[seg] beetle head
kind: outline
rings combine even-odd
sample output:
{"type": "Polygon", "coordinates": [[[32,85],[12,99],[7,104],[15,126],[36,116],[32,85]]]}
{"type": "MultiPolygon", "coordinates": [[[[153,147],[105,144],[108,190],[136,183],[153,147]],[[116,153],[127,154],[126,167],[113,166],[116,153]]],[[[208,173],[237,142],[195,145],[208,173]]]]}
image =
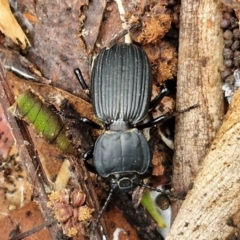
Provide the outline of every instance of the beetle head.
{"type": "Polygon", "coordinates": [[[127,192],[131,190],[137,186],[139,185],[140,181],[139,175],[135,173],[114,173],[109,176],[110,184],[111,184],[111,188],[115,189],[115,188],[123,192],[127,192]]]}

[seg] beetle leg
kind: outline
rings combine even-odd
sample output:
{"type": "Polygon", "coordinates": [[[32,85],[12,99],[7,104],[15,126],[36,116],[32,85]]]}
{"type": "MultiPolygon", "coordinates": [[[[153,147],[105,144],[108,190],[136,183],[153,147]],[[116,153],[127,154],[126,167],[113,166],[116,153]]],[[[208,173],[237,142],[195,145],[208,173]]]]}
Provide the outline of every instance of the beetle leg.
{"type": "Polygon", "coordinates": [[[166,114],[164,115],[163,115],[155,119],[151,120],[148,122],[139,126],[137,126],[137,129],[141,129],[148,128],[152,126],[163,122],[169,119],[174,115],[172,114],[166,114]]]}
{"type": "Polygon", "coordinates": [[[150,127],[154,125],[162,123],[167,120],[182,113],[186,112],[190,110],[199,106],[199,104],[194,104],[196,105],[193,105],[185,109],[177,111],[174,112],[169,114],[169,113],[163,115],[155,119],[151,120],[148,122],[139,126],[137,126],[137,129],[142,129],[150,127]]]}
{"type": "Polygon", "coordinates": [[[95,129],[97,129],[102,130],[103,128],[102,126],[87,118],[86,117],[80,118],[74,115],[66,114],[63,113],[59,111],[54,107],[55,108],[52,108],[55,113],[65,118],[72,119],[76,120],[76,122],[81,122],[88,125],[89,126],[95,129]]]}
{"type": "Polygon", "coordinates": [[[88,171],[93,172],[91,173],[97,174],[96,168],[91,164],[87,161],[93,158],[94,146],[93,146],[87,150],[83,155],[84,163],[88,171]]]}
{"type": "Polygon", "coordinates": [[[102,126],[87,118],[79,118],[78,120],[86,124],[95,129],[103,130],[101,129],[103,129],[102,126]]]}
{"type": "Polygon", "coordinates": [[[94,166],[89,163],[90,162],[84,161],[85,166],[88,171],[94,173],[94,174],[98,174],[94,166]]]}
{"type": "Polygon", "coordinates": [[[96,224],[98,225],[100,221],[101,217],[105,210],[110,200],[114,190],[114,188],[111,188],[106,200],[105,201],[105,202],[98,215],[96,220],[96,224]]]}
{"type": "Polygon", "coordinates": [[[79,118],[73,115],[65,114],[57,110],[54,105],[50,105],[51,108],[53,112],[65,118],[72,119],[76,119],[74,120],[79,121],[83,123],[88,125],[93,128],[96,129],[102,130],[103,129],[102,126],[87,118],[83,117],[84,118],[79,118]]]}
{"type": "Polygon", "coordinates": [[[79,68],[75,68],[77,69],[74,69],[74,72],[81,86],[86,94],[89,95],[89,88],[86,83],[79,68]]]}
{"type": "Polygon", "coordinates": [[[86,161],[93,158],[94,146],[93,146],[87,150],[84,154],[83,157],[85,161],[86,161]]]}
{"type": "Polygon", "coordinates": [[[149,105],[149,109],[152,109],[150,110],[154,109],[163,98],[164,97],[169,93],[169,91],[166,86],[164,86],[156,97],[151,101],[149,105]]]}

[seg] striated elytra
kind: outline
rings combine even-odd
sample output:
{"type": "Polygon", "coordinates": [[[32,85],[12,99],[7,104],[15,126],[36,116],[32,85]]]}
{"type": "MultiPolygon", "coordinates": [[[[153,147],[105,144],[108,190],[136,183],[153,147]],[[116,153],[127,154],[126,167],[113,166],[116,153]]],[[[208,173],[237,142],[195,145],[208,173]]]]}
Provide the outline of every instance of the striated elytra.
{"type": "Polygon", "coordinates": [[[111,125],[115,121],[122,121],[127,124],[132,125],[140,122],[146,115],[148,110],[152,87],[151,67],[146,53],[139,47],[133,44],[117,44],[111,48],[102,50],[95,61],[92,72],[91,81],[91,94],[94,111],[100,121],[107,125],[111,125]]]}
{"type": "Polygon", "coordinates": [[[91,95],[94,112],[97,117],[104,125],[106,130],[98,139],[95,144],[93,159],[96,170],[102,177],[109,179],[114,189],[117,185],[121,190],[129,190],[134,185],[138,185],[140,175],[144,174],[148,169],[150,161],[150,151],[146,140],[134,125],[140,122],[145,118],[148,111],[152,88],[152,84],[151,67],[146,53],[139,47],[133,44],[118,44],[108,49],[103,49],[99,54],[94,63],[91,79],[91,95]]]}

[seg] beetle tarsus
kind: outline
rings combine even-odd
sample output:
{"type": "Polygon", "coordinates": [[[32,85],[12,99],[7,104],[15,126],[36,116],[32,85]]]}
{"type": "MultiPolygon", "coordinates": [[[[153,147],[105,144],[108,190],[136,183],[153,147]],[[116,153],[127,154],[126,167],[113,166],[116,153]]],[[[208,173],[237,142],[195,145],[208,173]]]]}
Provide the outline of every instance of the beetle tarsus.
{"type": "Polygon", "coordinates": [[[200,106],[200,104],[195,104],[187,108],[180,110],[179,110],[174,113],[179,114],[190,111],[192,109],[196,108],[200,106]]]}
{"type": "Polygon", "coordinates": [[[154,109],[159,103],[163,98],[164,97],[169,93],[169,91],[166,86],[164,86],[156,97],[150,102],[149,107],[150,110],[154,109]]]}

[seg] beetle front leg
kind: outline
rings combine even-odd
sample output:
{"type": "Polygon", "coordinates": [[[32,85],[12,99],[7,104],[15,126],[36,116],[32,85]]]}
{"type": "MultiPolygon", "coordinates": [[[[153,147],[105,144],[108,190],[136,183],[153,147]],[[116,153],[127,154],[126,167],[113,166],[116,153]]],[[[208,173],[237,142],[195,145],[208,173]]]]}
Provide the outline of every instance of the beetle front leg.
{"type": "Polygon", "coordinates": [[[87,161],[84,161],[85,166],[88,171],[94,173],[94,174],[98,174],[98,171],[97,173],[96,168],[87,161]]]}
{"type": "Polygon", "coordinates": [[[79,68],[75,68],[77,69],[74,69],[74,72],[79,82],[85,93],[89,96],[90,90],[89,92],[89,87],[87,86],[86,81],[85,81],[79,68]]]}
{"type": "Polygon", "coordinates": [[[67,114],[66,115],[62,113],[57,110],[54,112],[60,113],[58,114],[65,118],[72,119],[77,120],[75,121],[81,122],[91,127],[92,128],[102,130],[103,128],[102,126],[89,119],[85,117],[81,118],[78,118],[75,116],[67,114]]]}

